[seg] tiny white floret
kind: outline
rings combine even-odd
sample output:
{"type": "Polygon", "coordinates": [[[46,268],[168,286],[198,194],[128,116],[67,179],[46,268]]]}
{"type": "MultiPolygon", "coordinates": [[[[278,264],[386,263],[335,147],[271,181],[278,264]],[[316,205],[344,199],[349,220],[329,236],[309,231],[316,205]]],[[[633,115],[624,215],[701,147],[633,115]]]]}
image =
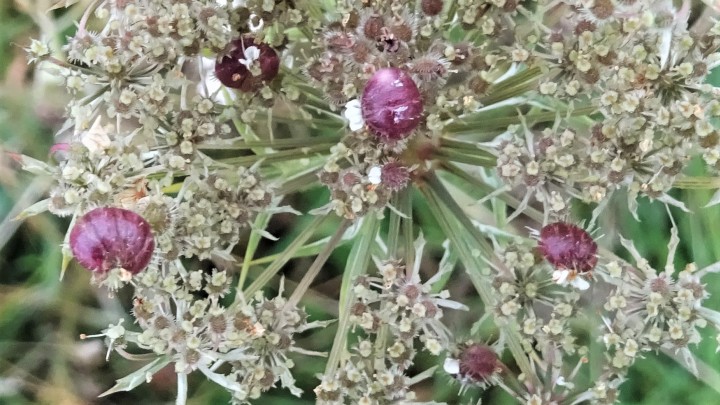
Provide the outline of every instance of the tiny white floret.
{"type": "Polygon", "coordinates": [[[380,184],[381,180],[382,170],[380,166],[372,166],[368,172],[368,179],[371,184],[376,185],[380,184]]]}
{"type": "Polygon", "coordinates": [[[349,121],[349,127],[351,131],[355,131],[359,130],[363,128],[365,124],[362,115],[360,100],[354,99],[348,102],[345,106],[345,110],[342,115],[349,121]]]}
{"type": "Polygon", "coordinates": [[[245,59],[238,59],[238,62],[242,64],[249,69],[253,62],[259,59],[260,53],[258,46],[248,46],[243,52],[245,59]]]}
{"type": "Polygon", "coordinates": [[[456,359],[451,358],[448,358],[444,361],[443,368],[446,373],[453,375],[459,374],[460,371],[459,366],[459,361],[456,359]]]}

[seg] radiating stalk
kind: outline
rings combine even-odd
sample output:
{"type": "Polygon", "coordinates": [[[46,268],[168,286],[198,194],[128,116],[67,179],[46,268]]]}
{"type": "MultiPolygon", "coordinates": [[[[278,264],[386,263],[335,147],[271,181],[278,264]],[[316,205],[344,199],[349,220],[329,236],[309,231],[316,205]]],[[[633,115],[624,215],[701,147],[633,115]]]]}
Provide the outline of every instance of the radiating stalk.
{"type": "MultiPolygon", "coordinates": [[[[443,164],[442,168],[453,175],[461,179],[471,186],[470,189],[484,191],[485,196],[495,190],[491,186],[483,182],[478,178],[470,174],[453,164],[443,164]]],[[[534,220],[539,224],[542,224],[544,219],[542,213],[536,210],[531,207],[527,207],[522,213],[534,220]]],[[[516,208],[520,206],[520,200],[519,200],[508,193],[500,193],[497,198],[498,198],[510,206],[516,208]]]]}
{"type": "Polygon", "coordinates": [[[469,141],[461,140],[454,138],[446,137],[442,137],[440,141],[440,147],[444,147],[455,150],[462,151],[466,151],[470,153],[479,151],[490,154],[479,148],[478,143],[473,141],[469,141]]]}
{"type": "Polygon", "coordinates": [[[405,218],[401,218],[402,233],[404,244],[404,251],[406,271],[406,275],[410,275],[415,264],[414,262],[415,258],[414,233],[413,229],[414,225],[412,211],[412,196],[408,190],[406,197],[402,201],[402,206],[398,207],[408,216],[405,218]]]}
{"type": "Polygon", "coordinates": [[[282,139],[266,140],[248,141],[242,140],[229,143],[219,143],[205,142],[198,145],[198,148],[204,150],[238,150],[258,148],[263,147],[267,147],[279,149],[288,148],[303,148],[313,146],[325,145],[329,151],[330,146],[337,144],[341,140],[342,136],[324,136],[320,137],[310,137],[282,139]]]}
{"type": "Polygon", "coordinates": [[[497,159],[493,156],[489,156],[483,155],[481,150],[477,150],[478,154],[471,154],[448,148],[441,147],[434,150],[434,155],[441,160],[445,160],[468,164],[475,166],[486,167],[495,167],[497,159]]]}
{"type": "Polygon", "coordinates": [[[534,66],[521,71],[509,77],[501,82],[491,85],[489,89],[488,88],[488,93],[492,93],[494,91],[498,91],[519,86],[531,80],[538,78],[542,75],[542,68],[539,66],[534,66]]]}
{"type": "Polygon", "coordinates": [[[300,300],[320,271],[329,257],[335,249],[341,240],[346,230],[352,225],[352,221],[344,218],[333,235],[318,255],[313,263],[305,274],[288,300],[286,305],[291,308],[296,306],[300,300]]]}
{"type": "MultiPolygon", "coordinates": [[[[465,266],[468,275],[486,309],[491,309],[494,305],[494,301],[490,278],[480,273],[480,269],[487,266],[474,251],[478,248],[487,254],[493,254],[492,248],[486,241],[450,195],[435,174],[431,173],[426,175],[427,183],[420,184],[419,187],[444,232],[458,250],[459,255],[465,266]]],[[[525,352],[522,347],[519,331],[515,324],[511,323],[507,325],[498,325],[507,341],[507,345],[521,371],[530,379],[534,378],[533,370],[525,352]]]]}
{"type": "MultiPolygon", "coordinates": [[[[516,114],[498,117],[486,117],[483,111],[476,113],[472,113],[461,116],[446,125],[444,129],[448,134],[457,135],[471,135],[478,132],[484,132],[492,130],[505,130],[508,126],[521,123],[520,116],[516,114]]],[[[597,109],[592,106],[582,106],[571,109],[573,110],[538,112],[523,115],[527,122],[538,123],[552,122],[557,119],[558,114],[563,117],[568,115],[573,116],[582,116],[594,113],[597,109]]]]}
{"type": "Polygon", "coordinates": [[[175,404],[178,405],[185,405],[187,401],[188,389],[187,375],[183,372],[177,372],[177,394],[175,404]]]}
{"type": "Polygon", "coordinates": [[[286,150],[269,154],[244,156],[240,157],[235,157],[223,159],[217,159],[217,161],[227,164],[246,166],[250,166],[261,160],[266,164],[287,161],[291,161],[306,158],[317,153],[328,153],[329,149],[328,145],[320,145],[306,148],[286,150]]]}
{"type": "MultiPolygon", "coordinates": [[[[401,216],[394,211],[390,211],[389,218],[388,241],[387,240],[388,254],[389,258],[394,256],[398,248],[399,243],[401,216]]],[[[404,214],[408,215],[409,213],[402,210],[405,205],[405,200],[409,198],[409,189],[406,188],[395,195],[390,203],[397,209],[404,214]]]]}
{"type": "Polygon", "coordinates": [[[294,257],[295,252],[304,245],[307,240],[313,235],[320,225],[327,217],[325,216],[316,216],[305,228],[281,254],[263,271],[243,293],[236,296],[235,302],[238,302],[241,297],[250,297],[265,286],[267,282],[271,280],[276,273],[290,260],[294,257]]]}
{"type": "Polygon", "coordinates": [[[676,188],[700,190],[701,189],[716,189],[720,187],[720,177],[694,176],[678,176],[675,180],[672,186],[676,188]]]}
{"type": "Polygon", "coordinates": [[[488,254],[493,254],[493,247],[486,241],[484,237],[472,222],[450,194],[434,172],[429,172],[425,177],[427,182],[438,197],[444,204],[444,208],[453,214],[453,215],[469,234],[473,237],[473,241],[477,244],[488,254]]]}
{"type": "Polygon", "coordinates": [[[321,168],[319,166],[317,169],[288,180],[283,183],[275,189],[275,195],[285,195],[293,193],[299,191],[304,188],[314,183],[317,183],[318,179],[317,171],[321,168]]]}
{"type": "Polygon", "coordinates": [[[266,228],[271,216],[268,212],[264,212],[257,215],[253,225],[254,225],[249,238],[244,256],[238,283],[237,290],[241,292],[254,255],[262,236],[259,231],[266,228]]]}
{"type": "Polygon", "coordinates": [[[352,284],[356,278],[366,272],[370,262],[370,250],[377,234],[380,224],[375,214],[371,212],[363,218],[363,223],[351,250],[343,276],[339,304],[339,314],[338,329],[335,335],[332,348],[326,366],[325,374],[329,376],[333,376],[338,366],[341,356],[346,351],[347,337],[350,327],[349,321],[350,317],[351,304],[355,298],[353,293],[352,284]]]}

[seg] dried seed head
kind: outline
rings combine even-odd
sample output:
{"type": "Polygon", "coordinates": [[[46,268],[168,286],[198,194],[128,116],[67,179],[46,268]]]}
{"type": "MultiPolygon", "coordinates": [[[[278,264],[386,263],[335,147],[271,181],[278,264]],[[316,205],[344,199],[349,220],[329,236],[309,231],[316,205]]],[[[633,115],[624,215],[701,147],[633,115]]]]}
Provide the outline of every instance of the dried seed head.
{"type": "Polygon", "coordinates": [[[538,249],[546,260],[555,268],[573,270],[583,273],[591,271],[595,266],[597,262],[597,245],[588,232],[575,225],[563,222],[558,222],[545,225],[540,232],[540,238],[538,249]]]}
{"type": "Polygon", "coordinates": [[[343,186],[350,188],[355,185],[361,183],[361,176],[356,172],[350,169],[340,175],[340,179],[343,186]]]}
{"type": "Polygon", "coordinates": [[[504,12],[511,13],[516,11],[518,4],[518,0],[506,0],[505,3],[502,8],[504,12]]]}
{"type": "Polygon", "coordinates": [[[667,279],[663,277],[655,277],[649,281],[650,291],[659,293],[663,295],[668,294],[670,290],[670,286],[667,279]]]}
{"type": "Polygon", "coordinates": [[[196,350],[189,349],[185,354],[185,362],[189,365],[193,365],[199,362],[201,358],[201,353],[196,350]]]}
{"type": "Polygon", "coordinates": [[[468,84],[468,86],[475,94],[480,95],[485,94],[490,85],[491,84],[478,75],[471,78],[468,84]]]}
{"type": "Polygon", "coordinates": [[[421,4],[421,8],[424,14],[428,16],[433,16],[437,15],[442,11],[443,7],[443,0],[422,0],[421,4]]]}
{"type": "Polygon", "coordinates": [[[575,30],[575,35],[579,35],[586,31],[593,32],[597,29],[596,25],[592,22],[587,20],[582,20],[576,25],[575,30]]]}
{"type": "Polygon", "coordinates": [[[408,168],[397,162],[391,162],[384,165],[381,170],[381,183],[391,190],[400,190],[406,187],[410,179],[408,168]]]}
{"type": "Polygon", "coordinates": [[[370,59],[371,54],[372,50],[370,45],[364,41],[359,41],[354,43],[352,51],[353,59],[356,63],[360,64],[367,63],[370,59]]]}
{"type": "Polygon", "coordinates": [[[154,320],[153,325],[155,329],[161,330],[169,328],[171,325],[170,321],[165,317],[160,315],[154,320]]]}
{"type": "Polygon", "coordinates": [[[276,77],[279,71],[280,60],[276,52],[272,48],[265,44],[255,44],[253,38],[246,37],[232,42],[230,51],[215,64],[215,74],[222,84],[228,87],[235,88],[245,92],[250,92],[258,90],[262,85],[264,81],[269,81],[276,77]],[[260,75],[253,75],[250,68],[254,64],[259,64],[260,75]]]}
{"type": "Polygon", "coordinates": [[[70,234],[70,247],[73,254],[80,264],[90,270],[103,273],[116,268],[121,268],[133,274],[140,272],[147,266],[151,259],[155,245],[154,240],[149,223],[139,215],[129,210],[111,207],[96,208],[78,219],[70,234]]]}
{"type": "Polygon", "coordinates": [[[407,19],[394,19],[390,27],[389,28],[393,35],[399,40],[405,42],[411,41],[414,36],[414,27],[411,20],[407,19]]]}
{"type": "Polygon", "coordinates": [[[416,78],[418,78],[422,86],[425,83],[435,83],[444,79],[448,71],[449,62],[445,59],[435,54],[428,54],[412,61],[408,67],[410,72],[414,74],[416,78]]]}
{"type": "Polygon", "coordinates": [[[488,346],[480,344],[473,344],[464,349],[460,355],[459,362],[459,378],[466,379],[480,383],[488,381],[494,375],[499,372],[501,364],[495,351],[488,346]]]}
{"type": "Polygon", "coordinates": [[[431,300],[426,300],[422,302],[422,304],[425,308],[425,317],[428,318],[434,318],[438,314],[439,310],[438,306],[434,304],[431,300]]]}
{"type": "Polygon", "coordinates": [[[385,68],[379,70],[370,78],[365,87],[361,100],[361,108],[364,121],[375,134],[381,137],[399,140],[408,136],[420,123],[423,107],[421,96],[417,86],[409,75],[401,69],[395,68],[385,68]]]}
{"type": "Polygon", "coordinates": [[[602,20],[606,19],[612,16],[614,12],[614,6],[612,0],[596,0],[591,10],[592,14],[599,19],[602,20]]]}
{"type": "Polygon", "coordinates": [[[325,34],[325,41],[327,48],[331,51],[337,52],[345,54],[350,54],[352,51],[356,42],[354,37],[346,32],[340,31],[330,31],[325,34]]]}
{"type": "Polygon", "coordinates": [[[594,84],[598,82],[600,79],[599,72],[596,68],[592,68],[582,75],[583,80],[590,84],[594,84]]]}
{"type": "Polygon", "coordinates": [[[384,18],[380,15],[375,14],[371,14],[361,20],[361,26],[362,34],[367,38],[371,40],[375,40],[382,34],[382,30],[385,26],[384,18]]]}
{"type": "Polygon", "coordinates": [[[225,316],[221,315],[211,316],[209,319],[209,325],[210,329],[213,333],[220,334],[224,333],[227,330],[228,322],[225,316]]]}

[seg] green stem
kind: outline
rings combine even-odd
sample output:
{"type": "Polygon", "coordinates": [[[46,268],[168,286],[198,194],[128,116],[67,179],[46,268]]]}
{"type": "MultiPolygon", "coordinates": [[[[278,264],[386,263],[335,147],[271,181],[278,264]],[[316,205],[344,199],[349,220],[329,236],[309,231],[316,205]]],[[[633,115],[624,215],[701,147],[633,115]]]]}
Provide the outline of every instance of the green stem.
{"type": "Polygon", "coordinates": [[[321,169],[318,166],[318,168],[309,172],[287,180],[275,189],[276,195],[285,195],[293,193],[298,191],[318,181],[317,171],[321,169]]]}
{"type": "Polygon", "coordinates": [[[332,348],[326,366],[325,375],[333,377],[337,369],[341,356],[346,351],[347,337],[350,327],[350,313],[351,305],[355,298],[352,287],[352,284],[356,278],[366,272],[370,261],[370,249],[376,237],[380,224],[375,214],[371,212],[363,218],[363,223],[351,250],[343,276],[340,296],[338,329],[335,335],[332,348]]]}
{"type": "Polygon", "coordinates": [[[520,86],[525,84],[529,81],[538,78],[542,73],[541,67],[537,66],[533,66],[511,76],[501,82],[494,84],[488,89],[488,93],[492,93],[494,91],[499,91],[508,89],[520,86]]]}
{"type": "Polygon", "coordinates": [[[331,137],[292,138],[286,139],[265,140],[255,141],[247,141],[243,140],[238,142],[228,143],[202,143],[198,145],[198,149],[209,150],[237,150],[250,149],[264,147],[268,147],[280,149],[285,148],[305,148],[310,146],[329,145],[335,145],[341,140],[341,136],[333,136],[331,137]]]}
{"type": "Polygon", "coordinates": [[[287,302],[287,307],[292,308],[296,306],[313,281],[316,277],[327,260],[339,243],[346,230],[352,225],[351,221],[344,218],[334,234],[318,255],[313,263],[307,271],[290,297],[287,302]]]}
{"type": "Polygon", "coordinates": [[[328,145],[321,145],[299,149],[286,150],[274,153],[263,155],[253,155],[223,159],[218,159],[218,161],[223,163],[242,166],[250,166],[261,160],[266,164],[302,159],[314,154],[329,151],[328,145]]]}
{"type": "MultiPolygon", "coordinates": [[[[394,211],[390,211],[388,234],[388,241],[387,245],[388,251],[388,258],[393,258],[396,254],[398,248],[400,231],[401,216],[394,211]]],[[[391,202],[395,208],[407,215],[407,212],[401,210],[404,205],[402,200],[407,199],[408,189],[406,188],[395,195],[391,202]]]]}
{"type": "Polygon", "coordinates": [[[705,189],[717,189],[720,185],[720,177],[696,176],[680,176],[674,180],[673,186],[677,188],[686,189],[696,190],[705,189]]]}
{"type": "Polygon", "coordinates": [[[320,225],[327,217],[325,216],[316,216],[293,241],[253,282],[242,294],[238,294],[236,298],[236,303],[242,296],[251,297],[258,291],[263,288],[286,263],[294,257],[294,253],[305,244],[306,241],[313,235],[320,225]]]}
{"type": "Polygon", "coordinates": [[[401,218],[402,232],[404,244],[404,251],[406,270],[406,275],[410,275],[414,266],[415,255],[413,223],[412,206],[412,197],[408,191],[405,197],[402,201],[402,207],[398,207],[407,215],[407,218],[401,218]]]}
{"type": "MultiPolygon", "coordinates": [[[[516,114],[504,117],[486,117],[484,112],[462,115],[444,127],[446,133],[454,135],[472,135],[479,132],[485,132],[493,130],[503,130],[512,125],[521,123],[520,117],[516,114]]],[[[558,115],[563,116],[567,116],[568,110],[564,111],[552,111],[528,114],[524,116],[527,122],[539,123],[550,122],[554,121],[558,115]]],[[[572,109],[569,116],[581,116],[594,113],[597,109],[592,106],[585,106],[572,109]]]]}
{"type": "MultiPolygon", "coordinates": [[[[495,191],[493,187],[483,182],[476,177],[470,174],[453,164],[447,164],[443,163],[442,168],[446,171],[466,182],[471,186],[467,189],[481,191],[485,196],[495,191]]],[[[512,207],[515,208],[519,207],[521,201],[507,193],[502,193],[497,196],[498,198],[512,207]]],[[[528,206],[523,213],[541,225],[544,220],[542,213],[528,206]]],[[[480,195],[478,198],[482,198],[480,195]]]]}
{"type": "Polygon", "coordinates": [[[497,158],[486,152],[479,149],[477,149],[478,154],[470,154],[452,149],[441,147],[434,150],[434,155],[442,160],[452,161],[483,167],[496,167],[497,158]]]}
{"type": "MultiPolygon", "coordinates": [[[[486,309],[487,310],[493,308],[495,303],[491,283],[487,276],[482,274],[480,269],[488,266],[480,260],[480,255],[475,253],[477,250],[476,246],[486,253],[493,254],[492,248],[486,241],[450,195],[434,173],[430,173],[426,175],[427,183],[420,184],[419,187],[444,232],[458,250],[459,255],[465,266],[468,275],[486,309]]],[[[534,378],[532,367],[525,352],[522,347],[518,328],[513,324],[499,325],[508,344],[508,347],[521,371],[530,379],[534,378]]]]}
{"type": "Polygon", "coordinates": [[[440,140],[440,147],[463,151],[474,152],[478,151],[479,147],[477,142],[471,141],[470,142],[448,137],[442,137],[440,140]]]}
{"type": "Polygon", "coordinates": [[[258,215],[254,222],[254,225],[249,238],[245,254],[244,256],[238,283],[237,290],[241,292],[252,262],[252,260],[262,236],[258,230],[261,229],[265,229],[269,221],[271,216],[269,213],[263,212],[258,215]]]}

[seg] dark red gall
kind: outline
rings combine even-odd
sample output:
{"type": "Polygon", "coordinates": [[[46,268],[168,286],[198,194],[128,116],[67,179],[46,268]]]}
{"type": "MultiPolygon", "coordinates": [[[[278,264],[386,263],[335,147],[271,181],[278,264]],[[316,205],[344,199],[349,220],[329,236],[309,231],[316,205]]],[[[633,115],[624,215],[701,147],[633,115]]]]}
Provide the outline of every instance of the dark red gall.
{"type": "Polygon", "coordinates": [[[420,123],[423,111],[423,103],[419,89],[409,74],[399,68],[385,68],[377,71],[367,82],[361,98],[361,108],[363,119],[372,132],[381,137],[399,140],[408,136],[420,123]]]}
{"type": "Polygon", "coordinates": [[[215,67],[215,75],[222,84],[228,87],[235,88],[245,92],[252,92],[261,88],[264,82],[268,82],[276,77],[279,71],[280,61],[279,57],[275,50],[266,44],[255,44],[253,38],[246,37],[232,42],[230,51],[217,61],[215,67]],[[259,63],[261,74],[254,77],[246,65],[249,63],[259,63]],[[254,46],[259,52],[257,59],[249,61],[247,57],[253,53],[246,50],[254,46]]]}
{"type": "Polygon", "coordinates": [[[588,232],[577,226],[569,223],[561,222],[557,222],[546,225],[540,230],[540,239],[538,247],[539,251],[548,262],[556,268],[572,270],[582,273],[591,271],[597,263],[597,244],[588,232]]]}
{"type": "Polygon", "coordinates": [[[460,355],[459,362],[459,375],[461,378],[468,379],[478,382],[485,382],[498,372],[501,368],[501,364],[495,351],[488,346],[479,344],[474,344],[465,348],[460,355]]]}
{"type": "Polygon", "coordinates": [[[146,268],[150,261],[154,250],[155,244],[149,223],[141,216],[131,211],[125,209],[112,207],[103,207],[94,209],[85,214],[77,220],[70,234],[70,247],[74,256],[82,266],[93,271],[103,273],[116,268],[121,268],[135,274],[146,268]]]}

